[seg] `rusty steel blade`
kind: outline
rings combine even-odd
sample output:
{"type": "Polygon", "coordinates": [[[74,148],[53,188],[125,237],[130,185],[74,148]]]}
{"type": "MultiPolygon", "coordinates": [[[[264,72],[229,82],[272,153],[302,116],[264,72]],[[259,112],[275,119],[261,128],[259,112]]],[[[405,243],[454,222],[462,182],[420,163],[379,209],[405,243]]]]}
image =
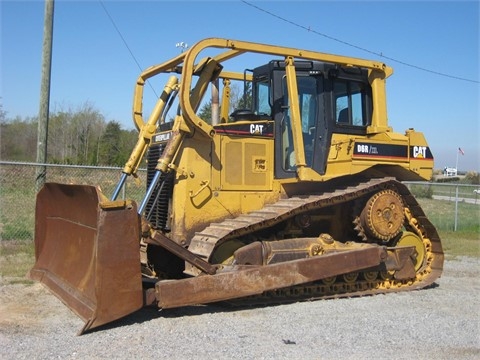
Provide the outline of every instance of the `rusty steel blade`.
{"type": "Polygon", "coordinates": [[[30,277],[41,282],[86,323],[80,333],[120,318],[137,310],[143,306],[143,299],[139,252],[139,244],[140,222],[134,202],[117,201],[113,202],[107,200],[96,187],[91,186],[48,183],[38,192],[36,206],[35,245],[36,262],[30,273],[30,277]]]}
{"type": "Polygon", "coordinates": [[[261,294],[262,292],[314,281],[324,278],[377,266],[386,260],[389,255],[385,247],[370,245],[363,248],[279,263],[263,266],[246,266],[213,275],[202,275],[197,277],[173,281],[160,281],[156,283],[156,296],[159,308],[171,308],[233,299],[251,295],[261,294]]]}

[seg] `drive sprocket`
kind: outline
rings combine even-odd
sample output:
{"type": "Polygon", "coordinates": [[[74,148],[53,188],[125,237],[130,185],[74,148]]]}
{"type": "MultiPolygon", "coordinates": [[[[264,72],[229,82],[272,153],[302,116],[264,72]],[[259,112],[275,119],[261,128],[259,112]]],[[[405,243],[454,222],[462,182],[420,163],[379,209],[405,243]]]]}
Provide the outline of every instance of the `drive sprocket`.
{"type": "Polygon", "coordinates": [[[381,190],[370,197],[360,215],[360,224],[364,232],[368,237],[372,237],[385,243],[397,236],[400,232],[404,223],[404,204],[399,194],[389,188],[385,190],[381,190]]]}

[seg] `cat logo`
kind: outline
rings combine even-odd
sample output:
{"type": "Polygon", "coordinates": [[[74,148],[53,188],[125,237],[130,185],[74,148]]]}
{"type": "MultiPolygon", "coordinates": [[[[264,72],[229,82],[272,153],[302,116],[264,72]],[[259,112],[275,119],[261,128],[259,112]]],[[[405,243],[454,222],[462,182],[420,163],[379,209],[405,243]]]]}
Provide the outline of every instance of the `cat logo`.
{"type": "Polygon", "coordinates": [[[262,135],[263,133],[263,131],[264,125],[256,124],[251,124],[250,127],[250,134],[255,134],[262,135]]]}
{"type": "Polygon", "coordinates": [[[425,146],[414,146],[413,149],[413,157],[416,158],[426,158],[426,153],[427,147],[425,146]]]}

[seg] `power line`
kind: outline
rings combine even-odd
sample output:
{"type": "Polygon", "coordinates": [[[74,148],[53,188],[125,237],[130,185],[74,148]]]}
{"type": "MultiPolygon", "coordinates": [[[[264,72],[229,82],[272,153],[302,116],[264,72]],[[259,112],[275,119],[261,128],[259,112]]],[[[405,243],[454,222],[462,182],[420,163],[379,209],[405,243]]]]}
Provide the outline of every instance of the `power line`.
{"type": "Polygon", "coordinates": [[[258,10],[278,19],[291,25],[300,28],[309,32],[326,38],[363,51],[406,66],[437,75],[459,80],[475,83],[480,83],[480,81],[456,76],[432,70],[412,64],[390,57],[383,55],[383,53],[379,53],[359,46],[334,37],[317,31],[311,28],[297,23],[273,13],[249,2],[244,0],[240,0],[241,2],[258,10]]]}
{"type": "MultiPolygon", "coordinates": [[[[123,42],[123,43],[127,49],[141,72],[143,71],[143,70],[132,51],[128,45],[128,44],[120,31],[112,17],[109,13],[104,4],[102,0],[99,0],[100,5],[101,5],[108,17],[113,26],[123,42]]],[[[158,96],[155,90],[149,81],[147,79],[147,82],[157,98],[158,98],[158,96]]]]}

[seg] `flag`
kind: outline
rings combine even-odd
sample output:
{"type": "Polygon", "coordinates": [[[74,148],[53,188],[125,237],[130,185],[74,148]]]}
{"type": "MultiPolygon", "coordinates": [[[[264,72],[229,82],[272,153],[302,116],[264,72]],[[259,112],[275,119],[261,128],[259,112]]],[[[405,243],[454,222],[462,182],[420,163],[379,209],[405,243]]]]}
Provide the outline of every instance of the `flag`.
{"type": "Polygon", "coordinates": [[[464,152],[459,146],[458,150],[462,156],[463,154],[464,156],[464,152]]]}

